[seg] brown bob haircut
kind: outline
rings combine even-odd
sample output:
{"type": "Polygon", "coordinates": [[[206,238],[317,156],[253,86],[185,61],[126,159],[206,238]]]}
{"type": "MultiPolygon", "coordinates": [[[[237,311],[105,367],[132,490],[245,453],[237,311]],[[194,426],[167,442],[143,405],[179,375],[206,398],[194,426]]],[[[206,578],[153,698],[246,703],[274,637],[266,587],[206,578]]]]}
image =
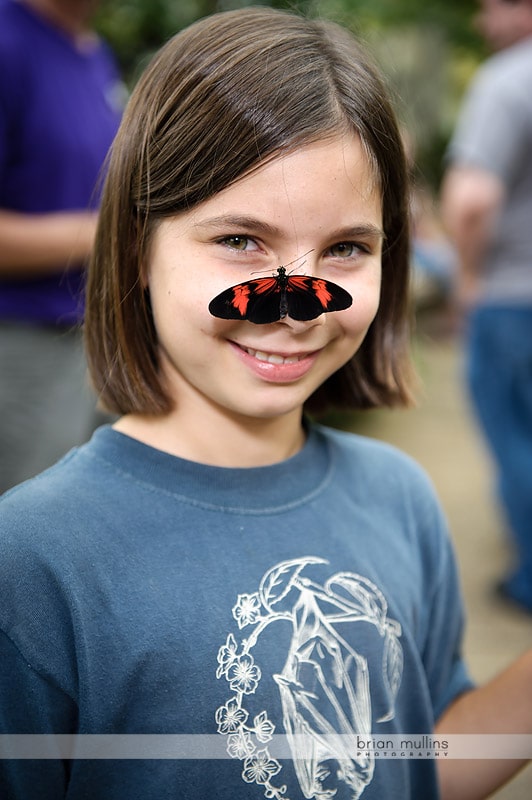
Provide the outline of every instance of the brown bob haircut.
{"type": "Polygon", "coordinates": [[[88,277],[85,335],[90,371],[103,405],[116,413],[165,414],[173,407],[159,375],[157,339],[149,299],[142,277],[152,233],[161,219],[189,210],[277,156],[348,131],[360,136],[382,194],[385,243],[382,261],[382,286],[379,310],[357,354],[326,381],[307,401],[306,411],[317,413],[333,407],[357,409],[408,404],[410,397],[408,286],[409,255],[407,173],[400,133],[383,82],[356,39],[336,24],[267,8],[248,8],[211,15],[177,34],[157,54],[140,79],[130,99],[108,163],[97,236],[88,277]]]}

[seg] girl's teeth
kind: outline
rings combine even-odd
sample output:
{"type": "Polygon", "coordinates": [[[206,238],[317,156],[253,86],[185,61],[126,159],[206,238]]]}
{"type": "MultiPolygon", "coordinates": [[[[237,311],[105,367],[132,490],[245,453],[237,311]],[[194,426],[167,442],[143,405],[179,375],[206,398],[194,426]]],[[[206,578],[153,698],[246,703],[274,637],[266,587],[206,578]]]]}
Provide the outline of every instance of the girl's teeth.
{"type": "Polygon", "coordinates": [[[273,354],[269,354],[265,352],[261,351],[256,351],[249,348],[245,348],[247,352],[258,360],[275,364],[295,363],[300,359],[296,356],[290,357],[284,357],[279,355],[273,354]]]}

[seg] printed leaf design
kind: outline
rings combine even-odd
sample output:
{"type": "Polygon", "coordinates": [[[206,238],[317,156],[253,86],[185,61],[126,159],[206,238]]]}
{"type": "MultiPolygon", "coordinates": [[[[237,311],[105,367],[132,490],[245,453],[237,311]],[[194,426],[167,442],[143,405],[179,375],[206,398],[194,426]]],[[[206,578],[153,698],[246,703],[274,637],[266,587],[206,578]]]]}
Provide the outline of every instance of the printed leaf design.
{"type": "Polygon", "coordinates": [[[311,564],[328,563],[324,560],[319,558],[307,557],[307,558],[283,562],[267,572],[262,579],[259,589],[259,594],[262,604],[268,612],[273,613],[273,606],[279,603],[287,596],[294,585],[299,575],[306,565],[311,564]]]}
{"type": "Polygon", "coordinates": [[[362,576],[352,573],[340,573],[333,576],[325,585],[326,590],[337,597],[345,600],[345,617],[351,619],[365,619],[377,625],[381,636],[385,632],[387,604],[385,598],[376,586],[370,581],[362,576]],[[338,589],[344,591],[339,593],[338,589]]]}

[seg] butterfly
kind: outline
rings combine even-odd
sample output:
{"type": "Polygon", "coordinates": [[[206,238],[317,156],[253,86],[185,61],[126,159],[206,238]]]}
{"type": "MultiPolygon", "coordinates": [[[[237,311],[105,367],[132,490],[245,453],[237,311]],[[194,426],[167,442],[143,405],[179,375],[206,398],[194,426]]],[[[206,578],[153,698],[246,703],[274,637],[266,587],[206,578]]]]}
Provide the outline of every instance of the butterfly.
{"type": "Polygon", "coordinates": [[[277,321],[288,316],[295,320],[304,321],[315,319],[323,313],[342,310],[352,306],[352,297],[346,290],[334,283],[321,278],[316,278],[303,275],[288,275],[284,266],[278,266],[276,276],[253,279],[233,286],[220,293],[209,304],[209,311],[213,316],[223,319],[247,320],[256,324],[265,324],[277,321]]]}

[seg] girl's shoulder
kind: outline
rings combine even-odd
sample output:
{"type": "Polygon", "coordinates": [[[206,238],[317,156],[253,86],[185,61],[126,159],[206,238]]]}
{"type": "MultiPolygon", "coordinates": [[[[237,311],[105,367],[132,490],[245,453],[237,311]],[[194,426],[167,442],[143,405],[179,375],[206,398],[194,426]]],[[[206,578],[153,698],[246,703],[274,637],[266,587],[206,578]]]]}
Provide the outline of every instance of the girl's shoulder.
{"type": "Polygon", "coordinates": [[[444,517],[432,480],[421,464],[408,454],[389,443],[362,435],[319,426],[316,432],[327,440],[333,468],[333,482],[368,506],[375,508],[385,507],[401,513],[408,507],[418,517],[440,520],[444,517]]]}
{"type": "Polygon", "coordinates": [[[397,447],[385,441],[357,433],[332,428],[320,425],[315,425],[318,434],[326,439],[335,458],[342,459],[356,468],[363,466],[365,471],[382,475],[387,473],[401,474],[407,478],[430,485],[430,481],[423,467],[411,456],[397,447]]]}
{"type": "Polygon", "coordinates": [[[101,465],[94,460],[93,443],[89,442],[71,450],[56,463],[41,473],[12,488],[0,497],[0,546],[5,547],[11,539],[19,545],[37,538],[42,538],[51,541],[69,535],[68,531],[76,528],[80,518],[87,515],[87,507],[96,507],[102,488],[108,481],[108,477],[102,473],[101,465]]]}

